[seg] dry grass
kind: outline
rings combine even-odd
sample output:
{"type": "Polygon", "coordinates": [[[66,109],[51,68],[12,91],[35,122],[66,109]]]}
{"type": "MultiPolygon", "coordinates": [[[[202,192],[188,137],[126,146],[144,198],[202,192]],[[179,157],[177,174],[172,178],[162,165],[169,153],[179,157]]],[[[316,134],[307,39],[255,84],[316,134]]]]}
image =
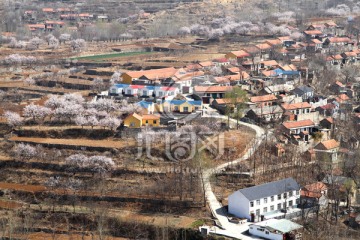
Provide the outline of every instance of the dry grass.
{"type": "Polygon", "coordinates": [[[130,147],[135,146],[135,140],[118,140],[118,141],[107,139],[109,140],[99,140],[77,139],[62,139],[44,138],[40,138],[20,137],[12,137],[8,140],[16,142],[25,142],[38,144],[49,145],[54,145],[75,146],[84,147],[107,148],[116,148],[120,149],[126,147],[130,147]]]}
{"type": "Polygon", "coordinates": [[[22,207],[23,206],[22,204],[11,201],[8,201],[0,200],[0,208],[5,209],[17,209],[22,207]]]}

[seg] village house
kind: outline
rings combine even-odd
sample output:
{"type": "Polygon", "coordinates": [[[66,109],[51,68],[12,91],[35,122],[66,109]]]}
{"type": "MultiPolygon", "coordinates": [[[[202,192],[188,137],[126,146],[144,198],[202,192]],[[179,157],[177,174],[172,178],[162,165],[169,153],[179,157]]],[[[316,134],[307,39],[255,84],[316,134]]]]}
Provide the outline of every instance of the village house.
{"type": "Polygon", "coordinates": [[[231,61],[233,60],[234,61],[238,64],[241,65],[243,61],[247,60],[248,57],[250,57],[250,54],[243,50],[239,50],[241,51],[233,51],[229,53],[228,53],[224,56],[231,61]]]}
{"type": "Polygon", "coordinates": [[[334,139],[329,139],[331,140],[324,141],[317,144],[314,148],[315,153],[318,160],[322,161],[325,166],[328,166],[332,168],[337,166],[339,162],[338,154],[340,147],[340,143],[338,142],[334,139]]]}
{"type": "Polygon", "coordinates": [[[300,202],[300,185],[292,178],[287,178],[281,180],[267,183],[247,188],[241,189],[231,194],[228,198],[228,205],[229,213],[241,218],[245,218],[253,222],[260,221],[264,219],[277,218],[283,218],[286,211],[296,207],[300,202]]]}
{"type": "Polygon", "coordinates": [[[260,48],[260,57],[261,61],[269,60],[272,49],[272,46],[267,43],[260,43],[262,44],[258,44],[254,46],[258,48],[259,50],[260,48]]]}
{"type": "Polygon", "coordinates": [[[262,106],[254,108],[251,109],[247,112],[246,117],[252,120],[256,123],[266,123],[273,122],[281,120],[283,114],[283,110],[280,106],[276,105],[272,106],[262,106]]]}
{"type": "Polygon", "coordinates": [[[339,81],[336,81],[336,82],[330,85],[329,90],[336,94],[346,93],[347,92],[346,87],[344,84],[339,81]]]}
{"type": "Polygon", "coordinates": [[[357,53],[353,52],[343,52],[345,53],[341,53],[341,55],[343,58],[343,63],[346,64],[353,64],[357,62],[357,53]]]}
{"type": "Polygon", "coordinates": [[[188,113],[192,113],[202,109],[202,101],[188,100],[172,100],[168,101],[165,101],[162,103],[164,112],[169,112],[188,113]]]}
{"type": "Polygon", "coordinates": [[[152,114],[140,115],[136,113],[135,113],[128,115],[124,120],[124,126],[130,128],[140,128],[144,126],[147,126],[156,127],[160,126],[160,117],[161,116],[152,114]]]}
{"type": "Polygon", "coordinates": [[[254,236],[258,237],[262,239],[277,240],[290,240],[301,239],[303,226],[289,220],[285,219],[269,219],[264,221],[256,223],[249,225],[249,233],[254,236]]]}
{"type": "Polygon", "coordinates": [[[304,31],[305,38],[309,41],[312,39],[317,39],[321,40],[324,35],[321,31],[317,30],[308,30],[304,31]]]}
{"type": "Polygon", "coordinates": [[[224,98],[226,93],[232,91],[233,87],[231,86],[195,86],[194,89],[194,94],[200,96],[203,102],[203,103],[208,104],[210,103],[212,99],[219,99],[224,98]]]}
{"type": "Polygon", "coordinates": [[[45,24],[29,24],[27,25],[29,30],[31,30],[29,31],[33,33],[37,33],[44,32],[46,29],[45,24]]]}
{"type": "Polygon", "coordinates": [[[311,99],[314,95],[314,91],[311,87],[304,85],[303,86],[297,87],[291,92],[297,97],[302,97],[304,102],[305,101],[311,99]]]}
{"type": "Polygon", "coordinates": [[[145,84],[145,83],[149,83],[160,82],[161,79],[164,79],[172,77],[178,72],[178,70],[172,67],[169,68],[153,69],[149,70],[137,71],[131,71],[125,72],[121,75],[122,79],[122,83],[128,84],[132,84],[134,80],[135,81],[141,82],[145,84]]]}
{"type": "Polygon", "coordinates": [[[211,106],[216,109],[222,114],[226,114],[228,112],[234,112],[237,103],[239,103],[243,102],[239,99],[235,99],[224,98],[220,99],[216,99],[211,102],[211,106]]]}
{"type": "Polygon", "coordinates": [[[328,198],[332,200],[336,200],[336,199],[340,200],[340,205],[345,206],[348,204],[350,205],[351,204],[356,203],[357,195],[357,188],[356,184],[353,179],[349,178],[349,177],[333,175],[334,174],[327,174],[321,182],[325,183],[328,189],[328,198]]]}
{"type": "Polygon", "coordinates": [[[250,104],[252,104],[256,106],[257,107],[271,106],[276,104],[278,99],[274,94],[267,94],[269,95],[257,96],[250,97],[250,104]]]}
{"type": "Polygon", "coordinates": [[[335,101],[331,103],[328,103],[324,105],[318,107],[317,106],[315,110],[319,112],[319,114],[325,117],[332,117],[337,115],[339,110],[339,103],[338,103],[335,101]]]}
{"type": "Polygon", "coordinates": [[[300,198],[301,206],[305,208],[310,207],[316,207],[318,203],[321,207],[326,207],[328,203],[328,199],[327,195],[328,189],[326,185],[322,182],[316,182],[307,185],[302,188],[300,192],[300,198]]]}
{"type": "Polygon", "coordinates": [[[297,103],[290,103],[292,104],[285,103],[280,106],[284,109],[284,115],[286,115],[286,120],[289,121],[297,121],[309,119],[316,123],[319,123],[320,119],[319,118],[319,113],[315,111],[312,111],[311,106],[308,102],[301,102],[297,103]]]}
{"type": "Polygon", "coordinates": [[[351,51],[353,47],[353,43],[350,38],[346,37],[329,37],[331,38],[326,38],[323,43],[323,47],[328,49],[328,51],[334,50],[335,51],[351,51]]]}
{"type": "Polygon", "coordinates": [[[306,120],[296,121],[284,122],[281,127],[284,134],[288,135],[286,136],[291,136],[298,140],[302,139],[304,141],[309,141],[310,139],[310,134],[312,134],[316,125],[313,121],[312,121],[308,119],[306,120]]]}

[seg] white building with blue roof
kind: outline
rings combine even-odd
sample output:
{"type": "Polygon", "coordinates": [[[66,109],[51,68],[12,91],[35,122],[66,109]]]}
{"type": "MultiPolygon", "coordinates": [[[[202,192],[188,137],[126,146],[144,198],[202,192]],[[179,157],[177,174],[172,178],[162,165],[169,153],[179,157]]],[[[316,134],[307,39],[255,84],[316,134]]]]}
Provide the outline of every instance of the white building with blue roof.
{"type": "Polygon", "coordinates": [[[300,185],[292,178],[287,178],[281,180],[267,183],[260,185],[238,190],[228,197],[228,212],[240,218],[244,218],[257,221],[261,220],[261,215],[263,219],[278,218],[284,217],[286,211],[290,212],[294,209],[298,211],[297,206],[300,202],[300,185]]]}

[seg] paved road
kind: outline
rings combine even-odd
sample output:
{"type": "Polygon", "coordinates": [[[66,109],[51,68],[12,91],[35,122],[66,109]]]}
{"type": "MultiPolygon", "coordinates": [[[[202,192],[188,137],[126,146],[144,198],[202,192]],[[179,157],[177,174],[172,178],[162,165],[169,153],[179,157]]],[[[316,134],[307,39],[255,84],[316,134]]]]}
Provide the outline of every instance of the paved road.
{"type": "MultiPolygon", "coordinates": [[[[226,212],[221,204],[217,199],[211,187],[210,178],[213,173],[217,171],[222,171],[228,166],[232,164],[238,163],[244,160],[248,159],[261,143],[265,137],[263,129],[255,125],[250,124],[239,121],[239,124],[253,129],[256,133],[255,139],[251,142],[247,152],[240,158],[224,164],[222,164],[212,169],[209,169],[204,172],[203,176],[205,187],[205,192],[208,204],[212,212],[214,217],[217,218],[223,229],[217,228],[214,233],[234,238],[247,240],[248,239],[258,239],[243,234],[248,230],[249,223],[241,225],[232,223],[229,222],[226,216],[226,212]]],[[[227,116],[216,116],[211,113],[211,117],[219,118],[227,120],[227,116]]],[[[236,125],[236,120],[230,118],[230,124],[236,125]]],[[[205,118],[208,114],[203,114],[205,118]]]]}

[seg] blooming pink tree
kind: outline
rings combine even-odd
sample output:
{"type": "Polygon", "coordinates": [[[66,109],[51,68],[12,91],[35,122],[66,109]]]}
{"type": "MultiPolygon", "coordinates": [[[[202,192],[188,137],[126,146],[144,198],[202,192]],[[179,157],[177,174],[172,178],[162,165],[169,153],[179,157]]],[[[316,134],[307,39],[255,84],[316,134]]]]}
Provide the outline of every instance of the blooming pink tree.
{"type": "Polygon", "coordinates": [[[59,46],[59,40],[57,38],[53,37],[54,38],[49,39],[49,47],[52,49],[57,49],[59,46]]]}
{"type": "Polygon", "coordinates": [[[73,51],[78,52],[79,52],[83,51],[86,47],[86,41],[83,39],[75,39],[77,40],[72,40],[70,43],[70,45],[73,51]]]}
{"type": "Polygon", "coordinates": [[[55,109],[54,114],[55,112],[55,117],[59,119],[65,119],[69,121],[70,122],[77,116],[83,112],[84,110],[83,106],[80,104],[75,104],[77,103],[71,104],[71,102],[65,102],[68,103],[64,105],[55,109]]]}
{"type": "Polygon", "coordinates": [[[36,81],[31,77],[29,77],[25,79],[24,82],[26,84],[29,86],[37,84],[36,83],[36,81]]]}
{"type": "Polygon", "coordinates": [[[104,111],[108,113],[112,112],[118,109],[119,107],[117,103],[112,99],[109,99],[101,98],[95,102],[91,104],[92,107],[99,111],[104,111]]]}
{"type": "Polygon", "coordinates": [[[70,41],[71,39],[71,35],[69,34],[61,34],[59,37],[60,45],[62,41],[64,44],[66,41],[70,41]]]}
{"type": "Polygon", "coordinates": [[[16,158],[16,159],[25,160],[29,160],[37,155],[36,148],[28,144],[20,143],[16,145],[13,151],[16,158]]]}
{"type": "Polygon", "coordinates": [[[117,71],[115,71],[110,80],[110,84],[113,85],[120,82],[121,76],[121,72],[117,71]]]}
{"type": "Polygon", "coordinates": [[[104,156],[90,156],[88,160],[88,167],[93,171],[100,174],[100,176],[104,176],[105,174],[110,172],[115,168],[115,164],[113,160],[111,158],[104,156]]]}
{"type": "Polygon", "coordinates": [[[7,120],[7,122],[10,126],[14,128],[20,126],[22,126],[24,122],[23,118],[17,113],[9,111],[6,111],[4,114],[4,116],[7,120]]]}
{"type": "Polygon", "coordinates": [[[76,116],[74,120],[75,124],[82,127],[87,125],[87,118],[81,115],[77,115],[79,116],[76,116]]]}
{"type": "Polygon", "coordinates": [[[87,167],[88,163],[88,157],[82,154],[74,154],[66,158],[66,164],[72,167],[77,168],[83,168],[87,167]]]}
{"type": "Polygon", "coordinates": [[[49,108],[31,103],[31,104],[26,106],[24,109],[24,114],[23,112],[24,117],[31,118],[35,121],[40,124],[41,123],[45,120],[44,119],[52,113],[52,110],[49,108]]]}
{"type": "Polygon", "coordinates": [[[183,26],[185,27],[181,27],[178,32],[178,34],[183,36],[187,35],[191,33],[191,29],[189,27],[183,26]]]}
{"type": "Polygon", "coordinates": [[[39,48],[41,44],[43,44],[44,41],[38,37],[34,37],[36,38],[32,38],[29,42],[26,47],[29,50],[34,50],[39,48]]]}
{"type": "Polygon", "coordinates": [[[93,90],[99,92],[104,88],[104,83],[103,79],[102,79],[98,77],[94,79],[93,82],[93,90]]]}
{"type": "Polygon", "coordinates": [[[87,125],[92,127],[93,128],[94,126],[98,126],[99,125],[99,121],[96,116],[89,116],[87,119],[87,125]]]}
{"type": "Polygon", "coordinates": [[[107,128],[105,127],[112,129],[110,130],[115,130],[120,126],[121,122],[122,121],[114,117],[106,117],[104,118],[99,121],[99,125],[105,128],[107,128]]]}

